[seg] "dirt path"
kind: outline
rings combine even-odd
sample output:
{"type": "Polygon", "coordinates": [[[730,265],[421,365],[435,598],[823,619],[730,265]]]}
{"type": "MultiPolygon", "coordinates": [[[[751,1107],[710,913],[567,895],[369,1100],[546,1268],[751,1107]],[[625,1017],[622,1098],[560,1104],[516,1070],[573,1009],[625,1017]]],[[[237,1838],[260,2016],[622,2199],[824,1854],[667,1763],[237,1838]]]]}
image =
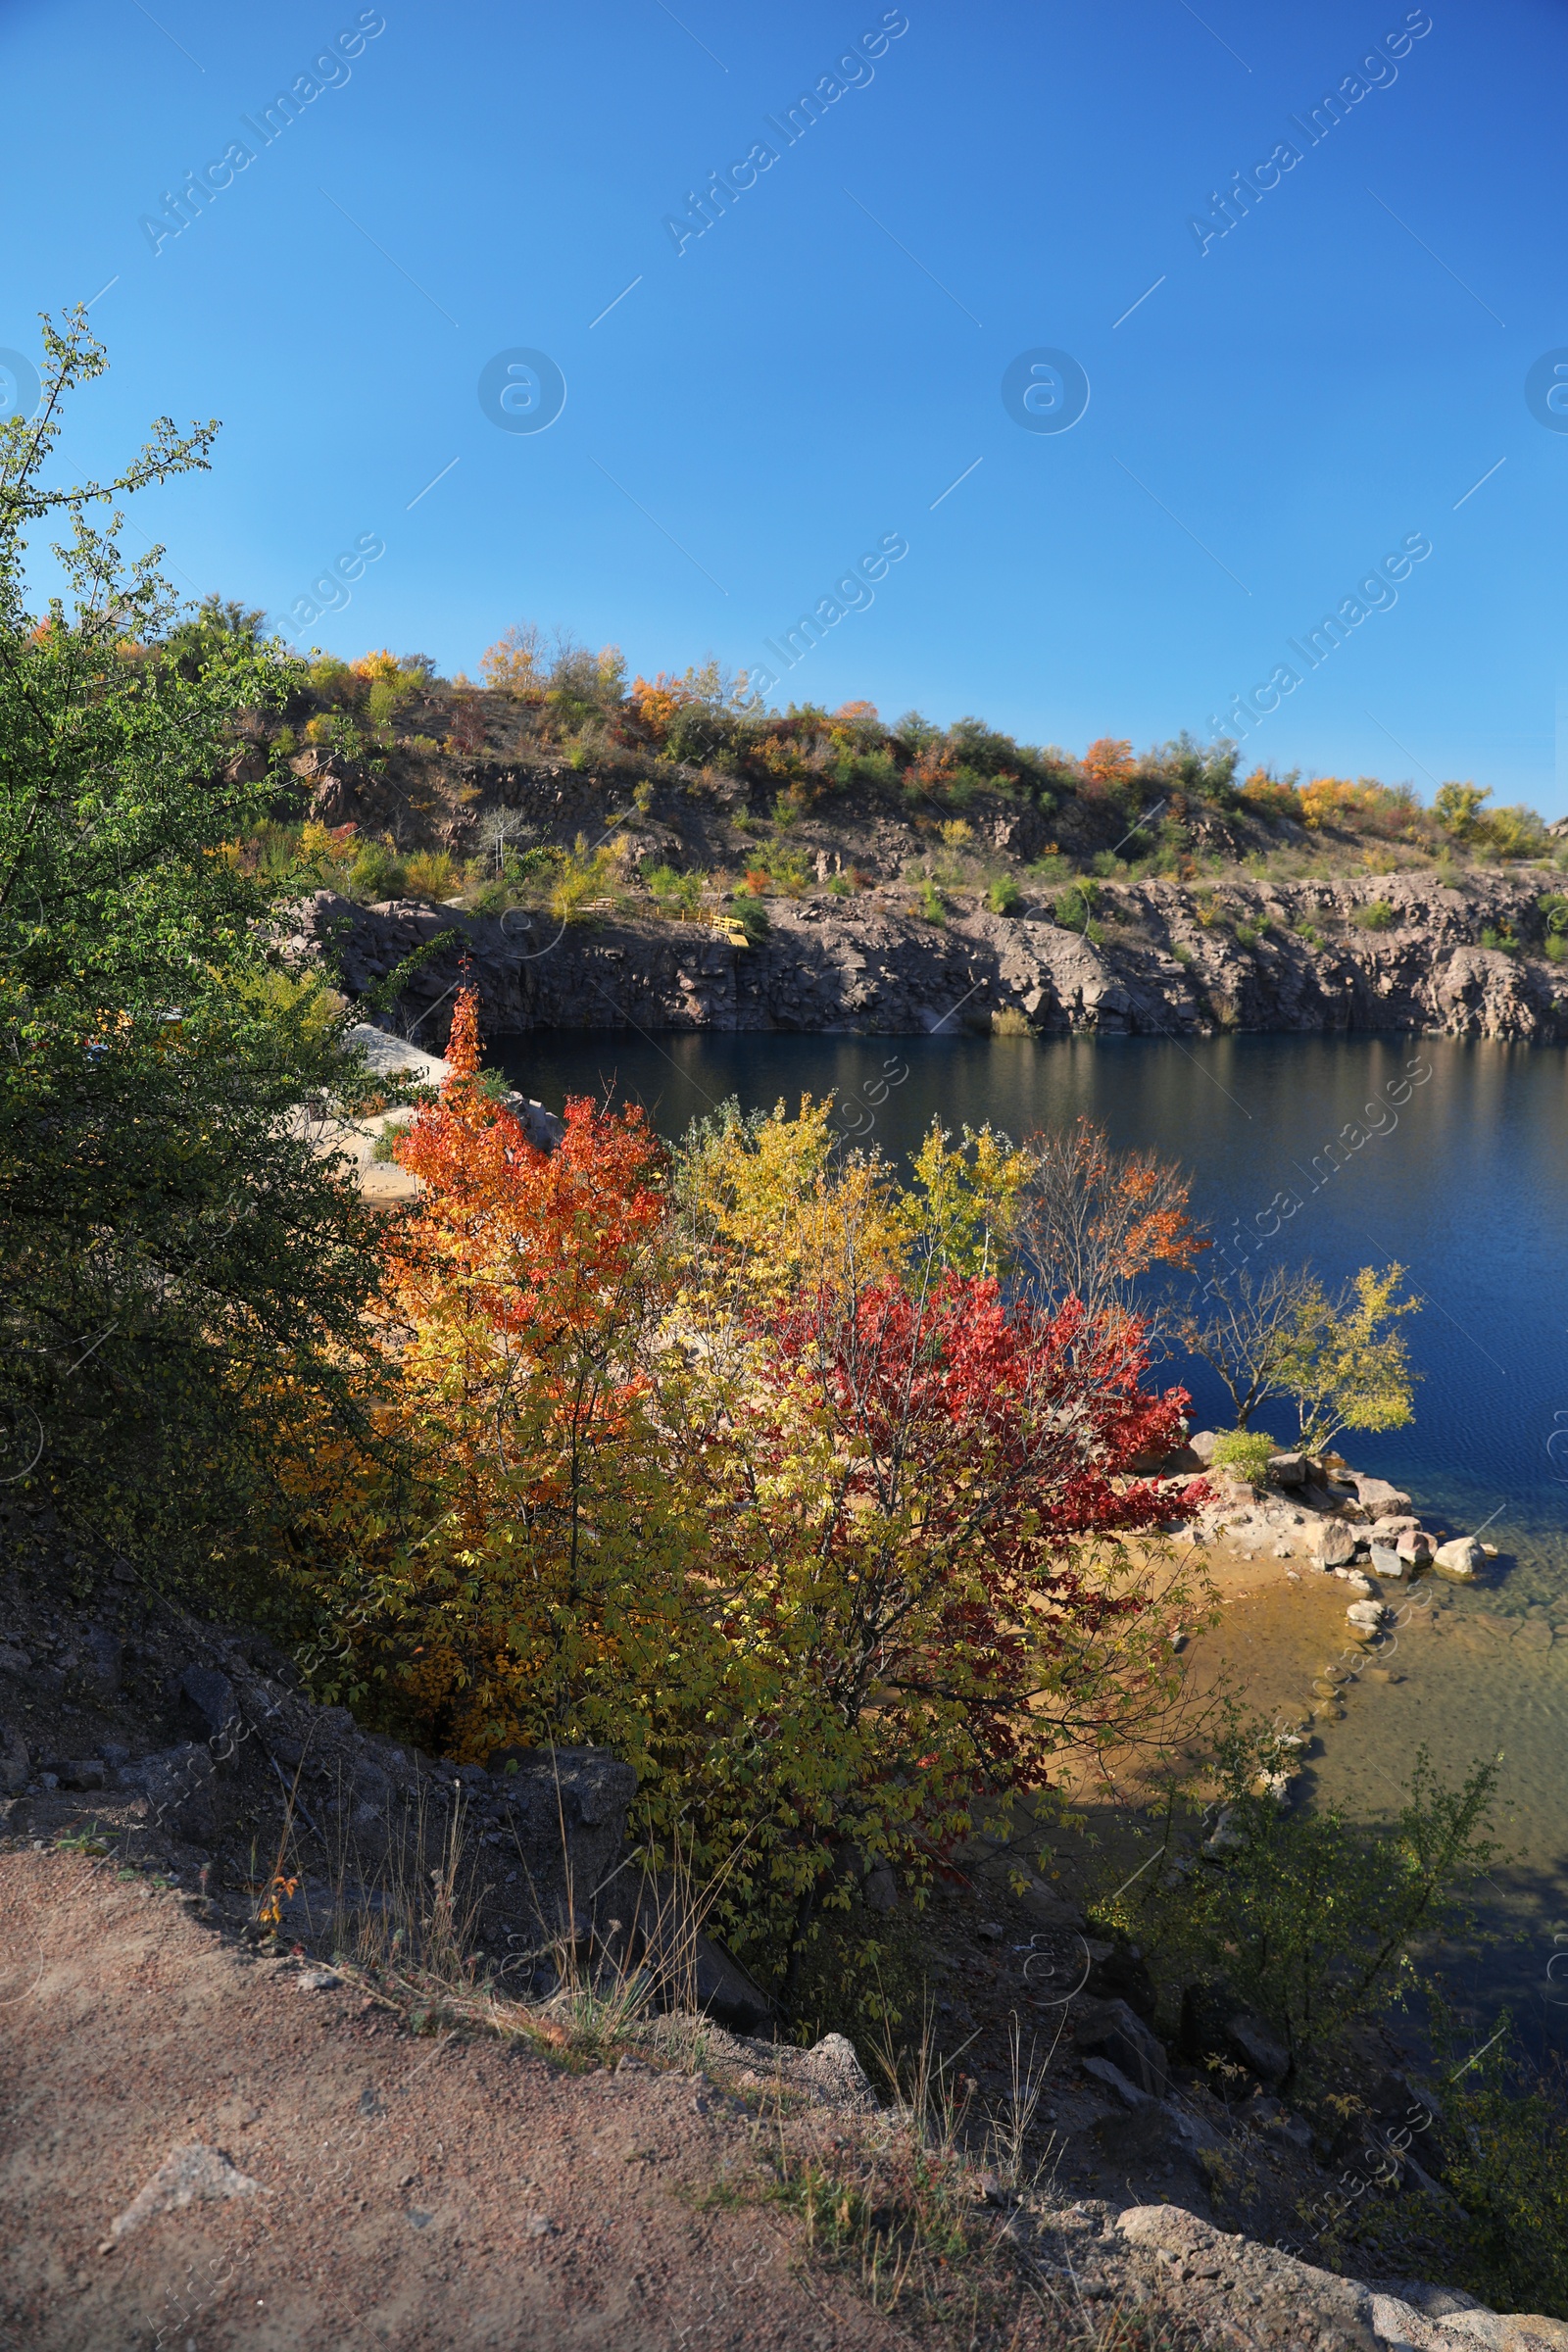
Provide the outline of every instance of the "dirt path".
{"type": "Polygon", "coordinates": [[[731,2102],[695,2077],[635,2066],[576,2078],[496,2043],[403,2034],[345,1989],[302,1990],[299,1973],[223,1945],[169,1895],[104,1862],[35,1851],[0,1856],[0,2352],[217,2352],[233,2345],[287,2352],[449,2352],[458,2347],[594,2347],[596,2352],[707,2352],[718,2346],[893,2352],[910,2339],[845,2290],[807,2276],[795,2224],[771,2208],[705,2204],[705,2193],[747,2167],[748,2123],[731,2102]],[[161,2214],[112,2243],[112,2226],[171,2156],[197,2143],[222,2153],[256,2189],[161,2214]]]}

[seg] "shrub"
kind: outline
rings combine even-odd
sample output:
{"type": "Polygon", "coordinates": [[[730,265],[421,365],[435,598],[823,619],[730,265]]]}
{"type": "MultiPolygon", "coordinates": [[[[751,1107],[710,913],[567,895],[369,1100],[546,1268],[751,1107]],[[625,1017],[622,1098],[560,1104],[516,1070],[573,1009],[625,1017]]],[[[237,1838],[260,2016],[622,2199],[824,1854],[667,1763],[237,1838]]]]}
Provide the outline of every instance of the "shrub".
{"type": "Polygon", "coordinates": [[[993,912],[1004,916],[1014,914],[1023,905],[1023,895],[1016,882],[1008,875],[992,882],[987,894],[987,903],[993,912]]]}
{"type": "Polygon", "coordinates": [[[304,668],[246,623],[210,609],[186,648],[152,667],[126,656],[126,643],[155,646],[178,601],[149,559],[122,565],[116,527],[98,516],[146,485],[205,468],[211,430],[181,438],[167,417],[116,482],[71,487],[78,467],[55,447],[63,406],[108,365],[74,313],[62,333],[43,320],[44,393],[36,419],[0,422],[0,987],[7,1082],[0,1092],[0,1253],[6,1272],[0,1417],[10,1435],[8,1501],[49,1505],[104,1550],[124,1550],[151,1587],[197,1581],[232,1601],[236,1557],[266,1518],[299,1416],[279,1418],[278,1384],[289,1380],[331,1428],[357,1352],[369,1229],[344,1168],[316,1152],[303,1106],[352,1078],[324,993],[278,970],[279,901],[298,890],[298,870],[271,878],[241,847],[270,819],[276,783],[233,768],[233,750],[303,692],[304,668]],[[56,542],[59,603],[41,617],[30,611],[34,532],[56,542]]]}
{"type": "Polygon", "coordinates": [[[1444,2058],[1444,2079],[1438,2094],[1446,2132],[1438,2167],[1444,2185],[1464,2209],[1456,2227],[1451,2210],[1432,2216],[1432,2234],[1447,2255],[1445,2266],[1465,2289],[1499,2309],[1568,2319],[1568,2077],[1559,2056],[1542,2068],[1516,2049],[1505,2011],[1501,2031],[1476,2057],[1441,2003],[1435,2003],[1436,2040],[1444,2058]]]}
{"type": "Polygon", "coordinates": [[[626,845],[589,850],[585,835],[579,835],[574,850],[562,858],[551,895],[551,908],[562,920],[574,921],[595,910],[592,903],[611,896],[622,883],[620,853],[626,845]]]}
{"type": "Polygon", "coordinates": [[[856,884],[850,876],[837,872],[829,878],[826,886],[830,894],[842,898],[849,898],[855,896],[856,884]]]}
{"type": "Polygon", "coordinates": [[[938,926],[945,925],[946,917],[945,902],[935,883],[927,877],[919,884],[918,910],[925,919],[938,926]]]}
{"type": "Polygon", "coordinates": [[[361,904],[369,904],[401,896],[407,886],[407,864],[388,840],[381,842],[362,842],[357,848],[347,880],[346,894],[361,904]]]}
{"type": "Polygon", "coordinates": [[[768,936],[771,927],[769,918],[760,900],[749,891],[739,890],[732,895],[731,906],[734,918],[745,933],[749,943],[755,947],[768,936]]]}
{"type": "Polygon", "coordinates": [[[1480,943],[1484,949],[1511,955],[1518,953],[1520,944],[1512,928],[1504,924],[1500,929],[1489,926],[1482,928],[1480,943]]]}
{"type": "Polygon", "coordinates": [[[1097,885],[1086,878],[1070,886],[1055,903],[1054,920],[1063,927],[1084,931],[1089,927],[1092,908],[1097,895],[1097,885]]]}
{"type": "Polygon", "coordinates": [[[1472,1891],[1498,1851],[1489,1833],[1501,1759],[1476,1765],[1456,1789],[1439,1782],[1426,1749],[1417,1749],[1403,1806],[1389,1829],[1359,1829],[1332,1810],[1282,1804],[1283,1776],[1294,1758],[1289,1737],[1234,1716],[1201,1782],[1223,1804],[1223,1835],[1195,1865],[1146,1876],[1139,1896],[1112,1918],[1136,1938],[1174,1991],[1183,1979],[1223,1983],[1234,2003],[1256,2010],[1278,2034],[1290,2057],[1289,2082],[1308,2078],[1361,2021],[1381,2011],[1413,1977],[1412,1947],[1463,1932],[1472,1891]]]}
{"type": "Polygon", "coordinates": [[[1357,905],[1354,909],[1352,918],[1359,927],[1371,931],[1382,931],[1391,927],[1396,919],[1396,911],[1391,903],[1383,900],[1375,900],[1357,905]]]}
{"type": "Polygon", "coordinates": [[[407,887],[416,894],[434,899],[450,898],[459,887],[460,876],[452,854],[444,850],[416,852],[407,859],[405,868],[407,887]]]}
{"type": "Polygon", "coordinates": [[[691,919],[699,911],[705,877],[699,872],[681,872],[664,862],[644,865],[643,880],[662,912],[684,919],[691,919]]]}
{"type": "Polygon", "coordinates": [[[973,826],[965,818],[955,818],[943,822],[939,829],[941,839],[948,848],[957,850],[974,839],[973,826]]]}
{"type": "Polygon", "coordinates": [[[1256,1485],[1266,1478],[1269,1461],[1279,1448],[1275,1440],[1265,1433],[1239,1429],[1219,1435],[1214,1447],[1213,1460],[1215,1467],[1232,1468],[1256,1485]]]}

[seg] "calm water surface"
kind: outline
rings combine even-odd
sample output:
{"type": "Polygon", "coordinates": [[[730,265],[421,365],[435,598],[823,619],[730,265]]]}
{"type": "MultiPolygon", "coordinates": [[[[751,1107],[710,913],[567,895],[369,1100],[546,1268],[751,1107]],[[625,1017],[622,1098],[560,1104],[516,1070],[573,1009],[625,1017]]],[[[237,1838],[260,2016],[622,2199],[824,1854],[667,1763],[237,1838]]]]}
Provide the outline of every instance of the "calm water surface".
{"type": "MultiPolygon", "coordinates": [[[[551,1109],[581,1093],[639,1101],[666,1138],[732,1095],[747,1108],[833,1093],[841,1124],[897,1159],[914,1148],[935,1116],[951,1128],[989,1121],[1016,1138],[1090,1115],[1122,1147],[1156,1148],[1191,1176],[1194,1213],[1234,1260],[1310,1262],[1329,1280],[1396,1259],[1425,1303],[1405,1328],[1421,1381],[1410,1430],[1344,1441],[1351,1460],[1407,1488],[1429,1521],[1485,1532],[1501,1551],[1486,1590],[1440,1589],[1448,1609],[1441,1638],[1420,1629],[1401,1639],[1402,1683],[1359,1689],[1315,1769],[1318,1789],[1364,1814],[1387,1811],[1421,1741],[1455,1776],[1477,1755],[1504,1750],[1511,1867],[1497,1872],[1492,1910],[1515,1940],[1478,1965],[1477,1992],[1507,1995],[1544,2031],[1568,2045],[1568,1054],[1442,1040],[1250,1037],[1176,1042],[544,1032],[498,1042],[492,1057],[551,1109]],[[1544,1653],[1512,1644],[1513,1628],[1531,1604],[1564,1607],[1565,1627],[1544,1653]]],[[[1229,1645],[1265,1690],[1323,1656],[1337,1617],[1321,1585],[1309,1595],[1273,1565],[1229,1645]]],[[[1180,1364],[1200,1424],[1228,1425],[1225,1396],[1203,1365],[1180,1364]]]]}

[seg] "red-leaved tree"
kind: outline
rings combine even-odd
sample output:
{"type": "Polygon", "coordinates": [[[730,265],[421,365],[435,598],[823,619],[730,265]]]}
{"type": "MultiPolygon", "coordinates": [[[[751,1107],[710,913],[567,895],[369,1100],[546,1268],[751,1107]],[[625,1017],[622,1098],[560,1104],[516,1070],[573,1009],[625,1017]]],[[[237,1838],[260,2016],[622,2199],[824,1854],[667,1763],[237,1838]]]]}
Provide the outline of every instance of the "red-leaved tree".
{"type": "MultiPolygon", "coordinates": [[[[797,1958],[816,1905],[880,1857],[921,1874],[970,1827],[977,1799],[996,1807],[1044,1785],[1069,1758],[1124,1740],[1159,1707],[1171,1685],[1170,1610],[1182,1597],[1123,1545],[1200,1497],[1200,1485],[1173,1496],[1129,1468],[1179,1444],[1184,1392],[1146,1393],[1143,1328],[1126,1316],[1092,1325],[1078,1300],[1050,1312],[987,1280],[946,1273],[922,1290],[903,1281],[822,1288],[781,1318],[753,1327],[746,1376],[732,1390],[721,1442],[711,1428],[690,1474],[707,1482],[714,1580],[746,1704],[729,1741],[709,1757],[715,1801],[730,1801],[778,1901],[790,1899],[797,1958]]],[[[755,1900],[760,1873],[749,1862],[742,1875],[755,1900]]]]}

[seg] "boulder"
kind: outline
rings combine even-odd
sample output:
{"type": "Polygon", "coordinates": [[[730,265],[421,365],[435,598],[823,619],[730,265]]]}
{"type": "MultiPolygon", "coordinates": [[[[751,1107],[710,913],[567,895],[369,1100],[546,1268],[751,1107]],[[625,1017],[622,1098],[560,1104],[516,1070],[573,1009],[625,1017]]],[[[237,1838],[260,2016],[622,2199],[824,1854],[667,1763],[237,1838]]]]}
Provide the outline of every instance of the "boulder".
{"type": "Polygon", "coordinates": [[[1358,1550],[1355,1531],[1343,1523],[1333,1522],[1323,1528],[1316,1545],[1316,1556],[1325,1569],[1331,1569],[1348,1564],[1358,1550]]]}
{"type": "Polygon", "coordinates": [[[217,1833],[213,1802],[216,1766],[205,1744],[186,1743],[156,1753],[122,1767],[118,1776],[122,1785],[140,1791],[146,1800],[150,1823],[172,1835],[199,1843],[209,1842],[217,1833]]]}
{"type": "Polygon", "coordinates": [[[1188,1441],[1188,1449],[1205,1469],[1212,1464],[1214,1451],[1218,1439],[1218,1433],[1211,1431],[1202,1431],[1192,1434],[1188,1441]]]}
{"type": "Polygon", "coordinates": [[[76,1675],[88,1693],[103,1704],[111,1702],[122,1693],[123,1646],[121,1637],[108,1627],[93,1626],[82,1636],[76,1675]]]}
{"type": "Polygon", "coordinates": [[[1219,2231],[1184,2208],[1164,2205],[1128,2208],[1112,2224],[1128,2246],[1154,2259],[1168,2277],[1184,2279],[1184,2316],[1203,2318],[1216,2343],[1289,2346],[1297,2352],[1379,2352],[1369,2291],[1357,2281],[1343,2278],[1264,2245],[1219,2231]]]}
{"type": "Polygon", "coordinates": [[[1404,1575],[1408,1563],[1397,1547],[1374,1541],[1369,1547],[1369,1567],[1371,1576],[1397,1581],[1404,1575]]]}
{"type": "Polygon", "coordinates": [[[1351,1601],[1346,1612],[1350,1627],[1370,1633],[1378,1632],[1387,1614],[1384,1604],[1376,1600],[1363,1600],[1351,1601]]]}
{"type": "Polygon", "coordinates": [[[1226,2049],[1266,2085],[1275,2086],[1287,2077],[1291,2064],[1289,2052],[1259,2018],[1245,2012],[1230,2016],[1225,2027],[1226,2049]]]}
{"type": "Polygon", "coordinates": [[[1130,2111],[1134,2111],[1149,2104],[1150,2094],[1133,2082],[1109,2059],[1097,2055],[1088,2055],[1082,2061],[1082,2072],[1130,2111]]]}
{"type": "Polygon", "coordinates": [[[1472,1581],[1484,1566],[1486,1555],[1482,1545],[1473,1536],[1462,1536],[1444,1544],[1438,1547],[1433,1557],[1433,1565],[1439,1574],[1454,1581],[1472,1581]]]}
{"type": "Polygon", "coordinates": [[[775,2013],[772,1999],[718,1940],[699,1932],[693,1945],[693,1974],[696,2004],[699,2011],[738,2034],[755,2034],[771,2026],[775,2013]]]}
{"type": "Polygon", "coordinates": [[[491,1752],[488,1762],[501,1802],[509,1817],[509,1844],[514,1839],[542,1936],[549,1939],[564,1933],[576,1938],[590,1935],[597,1920],[615,1911],[627,1923],[635,1917],[639,1891],[634,1876],[620,1873],[628,1810],[637,1790],[633,1768],[603,1748],[527,1749],[511,1747],[491,1752]]]}
{"type": "Polygon", "coordinates": [[[1369,1508],[1378,1517],[1396,1512],[1407,1512],[1412,1508],[1410,1495],[1386,1480],[1350,1472],[1349,1479],[1359,1502],[1369,1508]]]}
{"type": "Polygon", "coordinates": [[[210,1738],[220,1739],[238,1729],[239,1711],[233,1686],[225,1675],[215,1667],[194,1665],[183,1670],[179,1683],[180,1693],[187,1704],[202,1721],[210,1738]]]}
{"type": "Polygon", "coordinates": [[[1138,1946],[1117,1940],[1108,1947],[1093,1946],[1095,1954],[1087,1987],[1097,1997],[1124,2000],[1145,2023],[1152,2026],[1158,2004],[1157,1987],[1138,1946]]]}
{"type": "Polygon", "coordinates": [[[1301,1452],[1284,1452],[1271,1457],[1268,1466],[1269,1477],[1273,1483],[1282,1488],[1298,1489],[1305,1485],[1307,1474],[1307,1459],[1301,1452]]]}
{"type": "Polygon", "coordinates": [[[1096,2002],[1094,2010],[1077,2031],[1077,2045],[1082,2055],[1105,2058],[1131,2082],[1153,2098],[1164,2098],[1167,2086],[1167,2062],[1164,2047],[1124,1999],[1096,2002]]]}
{"type": "Polygon", "coordinates": [[[1411,1570],[1429,1565],[1434,1557],[1430,1539],[1422,1529],[1400,1531],[1396,1546],[1399,1559],[1411,1570]]]}

